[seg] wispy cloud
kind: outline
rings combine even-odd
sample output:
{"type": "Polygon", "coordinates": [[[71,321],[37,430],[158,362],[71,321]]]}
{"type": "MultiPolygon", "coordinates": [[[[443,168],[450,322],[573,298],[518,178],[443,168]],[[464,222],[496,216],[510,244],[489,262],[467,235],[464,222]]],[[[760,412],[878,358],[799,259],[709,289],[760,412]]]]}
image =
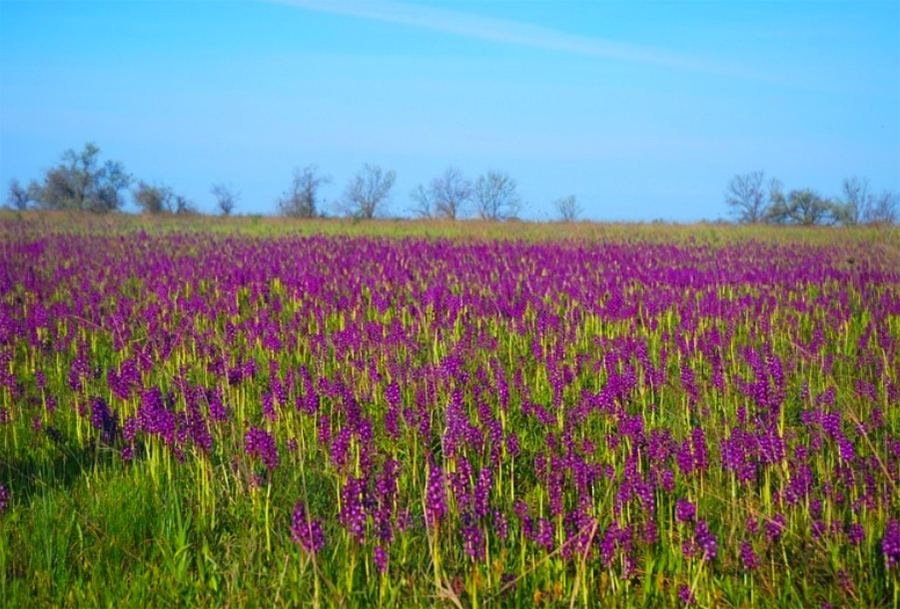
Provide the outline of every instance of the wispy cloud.
{"type": "Polygon", "coordinates": [[[487,17],[445,9],[408,3],[374,1],[332,0],[266,0],[308,10],[386,22],[476,39],[559,52],[576,54],[621,61],[654,65],[708,73],[737,75],[737,71],[733,67],[660,49],[619,43],[599,38],[572,34],[549,28],[512,20],[487,17]]]}

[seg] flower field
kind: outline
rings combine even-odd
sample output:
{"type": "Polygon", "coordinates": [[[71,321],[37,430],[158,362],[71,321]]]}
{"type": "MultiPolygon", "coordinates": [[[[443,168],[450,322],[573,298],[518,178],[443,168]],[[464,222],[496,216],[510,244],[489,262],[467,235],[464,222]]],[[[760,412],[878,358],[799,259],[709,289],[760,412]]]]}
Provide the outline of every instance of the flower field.
{"type": "Polygon", "coordinates": [[[221,233],[212,231],[128,232],[20,230],[0,224],[0,606],[307,606],[898,607],[900,596],[900,271],[896,255],[873,239],[782,239],[772,230],[739,240],[649,237],[518,239],[221,233]]]}

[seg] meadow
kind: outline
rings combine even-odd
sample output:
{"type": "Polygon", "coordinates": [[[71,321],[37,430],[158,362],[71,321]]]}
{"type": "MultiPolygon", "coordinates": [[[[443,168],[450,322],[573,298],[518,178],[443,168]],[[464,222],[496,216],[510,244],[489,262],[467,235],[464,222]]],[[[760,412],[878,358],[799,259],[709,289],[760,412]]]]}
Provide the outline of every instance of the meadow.
{"type": "Polygon", "coordinates": [[[0,606],[231,607],[255,606],[520,607],[899,607],[900,591],[900,243],[895,229],[565,224],[283,221],[256,218],[171,220],[36,213],[0,215],[0,606]]]}

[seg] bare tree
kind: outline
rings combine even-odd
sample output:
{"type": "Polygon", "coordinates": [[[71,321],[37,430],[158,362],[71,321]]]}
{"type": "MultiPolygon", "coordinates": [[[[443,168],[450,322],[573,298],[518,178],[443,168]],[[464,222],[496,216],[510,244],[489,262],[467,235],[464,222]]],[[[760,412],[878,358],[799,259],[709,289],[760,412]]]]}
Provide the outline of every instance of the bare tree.
{"type": "Polygon", "coordinates": [[[521,207],[521,201],[517,192],[517,182],[507,174],[502,172],[489,171],[484,175],[480,176],[475,184],[474,197],[478,215],[481,219],[492,220],[499,220],[512,218],[517,215],[521,207]]]}
{"type": "Polygon", "coordinates": [[[236,204],[240,197],[239,193],[234,191],[231,185],[227,185],[223,183],[213,184],[210,192],[216,199],[216,204],[218,208],[223,216],[229,216],[235,208],[236,204]]]}
{"type": "Polygon", "coordinates": [[[301,218],[314,218],[318,216],[319,188],[323,185],[331,183],[331,177],[319,174],[317,165],[312,164],[302,168],[295,168],[291,185],[278,201],[279,210],[285,216],[301,218]]]}
{"type": "Polygon", "coordinates": [[[383,171],[380,166],[365,164],[360,172],[348,183],[343,196],[342,208],[346,215],[362,219],[372,219],[388,199],[397,175],[394,171],[383,171]]]}
{"type": "Polygon", "coordinates": [[[560,219],[565,222],[572,222],[576,220],[582,212],[582,208],[578,203],[575,195],[568,195],[568,196],[560,198],[554,201],[553,205],[559,215],[560,219]]]}
{"type": "Polygon", "coordinates": [[[854,177],[843,180],[843,196],[841,201],[835,204],[834,213],[836,221],[846,225],[854,225],[862,223],[875,224],[892,224],[898,221],[898,195],[887,190],[878,195],[874,194],[870,189],[868,179],[854,177]]]}
{"type": "Polygon", "coordinates": [[[741,223],[750,224],[758,223],[765,220],[769,203],[769,196],[764,185],[764,174],[761,170],[743,175],[737,175],[732,178],[728,185],[725,195],[726,204],[731,208],[733,214],[741,223]]]}
{"type": "Polygon", "coordinates": [[[433,196],[430,189],[426,190],[420,183],[409,195],[413,205],[409,210],[413,215],[419,218],[430,219],[435,216],[435,206],[433,196]]]}
{"type": "Polygon", "coordinates": [[[868,209],[866,215],[862,218],[866,223],[873,224],[896,224],[900,219],[900,197],[897,192],[885,191],[875,199],[872,206],[868,209]]]}
{"type": "Polygon", "coordinates": [[[473,191],[471,182],[464,177],[461,171],[455,167],[448,167],[442,176],[433,179],[430,188],[433,197],[436,214],[447,219],[454,220],[460,215],[463,207],[472,197],[473,191]]]}
{"type": "Polygon", "coordinates": [[[874,196],[869,190],[869,181],[865,178],[860,179],[855,177],[845,179],[842,184],[843,195],[842,199],[835,207],[835,214],[836,220],[845,225],[855,225],[861,223],[869,213],[874,203],[874,196]]]}
{"type": "Polygon", "coordinates": [[[11,208],[20,211],[26,211],[33,199],[34,189],[22,187],[18,180],[14,178],[10,181],[8,189],[7,203],[11,208]]]}

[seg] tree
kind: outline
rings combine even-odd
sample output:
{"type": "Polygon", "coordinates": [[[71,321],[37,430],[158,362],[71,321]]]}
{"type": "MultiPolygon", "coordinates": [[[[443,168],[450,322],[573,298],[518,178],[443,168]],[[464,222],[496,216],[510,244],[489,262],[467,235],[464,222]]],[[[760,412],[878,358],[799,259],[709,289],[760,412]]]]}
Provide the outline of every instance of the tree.
{"type": "Polygon", "coordinates": [[[578,203],[575,195],[569,195],[558,199],[553,202],[553,206],[559,215],[561,220],[565,222],[574,222],[582,212],[582,209],[578,203]]]}
{"type": "Polygon", "coordinates": [[[323,185],[331,183],[331,177],[319,175],[317,165],[308,165],[303,168],[295,168],[291,185],[278,201],[279,210],[285,216],[301,218],[314,218],[318,216],[319,188],[323,185]]]}
{"type": "Polygon", "coordinates": [[[227,185],[223,183],[213,184],[210,192],[216,199],[216,205],[223,216],[229,216],[235,208],[237,202],[240,198],[240,193],[234,191],[231,185],[227,185]]]}
{"type": "Polygon", "coordinates": [[[768,221],[782,224],[787,223],[805,225],[814,225],[830,220],[832,217],[834,206],[832,202],[826,199],[822,199],[817,193],[809,189],[792,190],[786,200],[778,187],[774,192],[766,217],[768,221]]]}
{"type": "Polygon", "coordinates": [[[868,179],[860,179],[854,176],[843,180],[842,187],[843,195],[841,200],[835,203],[834,215],[837,222],[844,225],[856,225],[862,222],[864,217],[871,206],[875,197],[870,193],[868,179]]]}
{"type": "Polygon", "coordinates": [[[120,210],[122,203],[121,192],[127,189],[132,179],[121,163],[113,161],[100,162],[100,150],[94,143],[87,143],[80,153],[68,149],[62,156],[62,163],[45,174],[42,184],[34,186],[34,198],[39,206],[46,209],[58,209],[106,212],[120,210]]]}
{"type": "Polygon", "coordinates": [[[521,201],[517,192],[517,182],[507,174],[502,172],[489,171],[484,175],[480,176],[475,184],[474,198],[479,218],[487,220],[497,220],[508,219],[516,216],[521,208],[521,201]]]}
{"type": "Polygon", "coordinates": [[[149,184],[143,181],[139,181],[136,189],[133,194],[135,202],[140,209],[145,213],[152,214],[171,213],[173,210],[173,204],[174,194],[171,188],[165,186],[149,184]]]}
{"type": "Polygon", "coordinates": [[[436,215],[454,221],[460,214],[464,205],[472,198],[473,192],[471,182],[465,178],[460,170],[454,167],[448,167],[442,176],[434,178],[431,183],[430,189],[432,193],[436,215]]]}
{"type": "Polygon", "coordinates": [[[731,208],[732,213],[740,223],[751,224],[762,222],[766,219],[770,198],[763,183],[764,174],[761,170],[743,175],[737,175],[732,178],[728,185],[725,195],[726,204],[731,208]]]}
{"type": "Polygon", "coordinates": [[[891,224],[896,222],[898,218],[898,206],[896,193],[885,191],[876,196],[870,189],[868,179],[854,177],[843,180],[843,196],[841,201],[835,204],[834,212],[835,220],[846,225],[854,225],[862,223],[877,224],[891,224]]]}
{"type": "Polygon", "coordinates": [[[896,224],[900,218],[900,196],[895,192],[885,191],[874,200],[873,204],[867,211],[863,218],[864,221],[869,224],[896,224]]]}
{"type": "Polygon", "coordinates": [[[426,190],[420,183],[409,195],[414,205],[408,210],[415,216],[419,218],[430,219],[435,216],[435,207],[433,194],[430,188],[426,190]]]}
{"type": "Polygon", "coordinates": [[[177,194],[170,187],[163,185],[152,185],[140,180],[136,189],[133,194],[135,202],[144,213],[155,214],[167,213],[179,215],[196,213],[196,208],[185,196],[177,194]]]}
{"type": "Polygon", "coordinates": [[[432,179],[427,190],[421,184],[409,195],[415,204],[411,211],[419,217],[431,218],[436,216],[451,220],[455,220],[461,213],[464,206],[472,197],[472,186],[470,181],[466,179],[458,168],[448,166],[443,175],[432,179]]]}
{"type": "Polygon", "coordinates": [[[392,171],[384,172],[380,166],[366,164],[348,184],[343,195],[343,209],[346,215],[362,219],[373,219],[380,208],[387,201],[396,178],[396,173],[392,171]]]}
{"type": "Polygon", "coordinates": [[[182,195],[174,195],[174,213],[177,215],[188,215],[197,214],[198,211],[194,203],[182,195]]]}
{"type": "Polygon", "coordinates": [[[14,178],[10,181],[8,189],[7,204],[13,209],[20,211],[24,211],[28,209],[29,205],[33,200],[33,196],[36,192],[33,187],[26,188],[21,185],[18,180],[14,178]]]}

